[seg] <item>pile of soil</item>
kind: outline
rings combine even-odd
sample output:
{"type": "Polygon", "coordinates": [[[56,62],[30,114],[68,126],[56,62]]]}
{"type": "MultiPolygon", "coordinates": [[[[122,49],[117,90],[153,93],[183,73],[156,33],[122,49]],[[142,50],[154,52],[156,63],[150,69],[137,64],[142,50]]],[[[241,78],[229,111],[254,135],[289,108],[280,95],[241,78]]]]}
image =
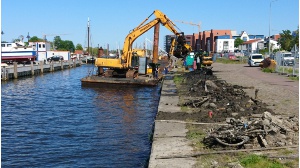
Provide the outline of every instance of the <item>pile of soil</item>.
{"type": "MultiPolygon", "coordinates": [[[[254,87],[245,87],[228,83],[224,80],[220,80],[214,75],[212,70],[207,68],[203,68],[201,69],[182,74],[182,80],[177,87],[177,91],[180,98],[180,103],[177,105],[183,107],[181,112],[176,112],[172,113],[166,112],[159,112],[156,119],[159,120],[177,120],[193,122],[212,123],[225,123],[228,119],[232,118],[236,120],[240,120],[246,123],[259,123],[260,125],[257,129],[270,127],[274,132],[265,137],[269,146],[282,146],[299,144],[297,136],[299,124],[297,117],[284,117],[276,116],[272,109],[267,107],[271,107],[257,98],[258,90],[255,90],[254,87]],[[249,90],[253,89],[254,97],[250,97],[244,90],[245,89],[249,90]],[[261,117],[265,114],[271,115],[271,119],[266,119],[266,117],[261,117]],[[274,124],[275,120],[277,123],[274,124]]],[[[259,145],[255,136],[247,143],[252,147],[259,145]]],[[[204,131],[207,132],[212,129],[218,129],[221,125],[214,125],[214,126],[204,131]]],[[[221,145],[214,141],[210,140],[208,141],[214,145],[221,145]]]]}
{"type": "MultiPolygon", "coordinates": [[[[220,80],[214,75],[212,70],[207,68],[202,68],[202,69],[193,71],[186,73],[182,74],[183,80],[180,85],[178,89],[178,94],[180,95],[181,99],[179,106],[184,106],[188,107],[187,112],[167,113],[162,112],[158,113],[157,120],[163,120],[168,119],[188,121],[203,122],[213,123],[214,122],[225,122],[226,118],[231,117],[238,118],[250,116],[254,114],[261,114],[266,111],[267,111],[273,114],[272,110],[268,108],[266,104],[259,100],[254,97],[249,97],[244,91],[245,87],[231,84],[223,80],[220,80]]],[[[252,88],[254,93],[256,91],[252,88]]],[[[245,89],[251,89],[250,87],[245,89]]]]}

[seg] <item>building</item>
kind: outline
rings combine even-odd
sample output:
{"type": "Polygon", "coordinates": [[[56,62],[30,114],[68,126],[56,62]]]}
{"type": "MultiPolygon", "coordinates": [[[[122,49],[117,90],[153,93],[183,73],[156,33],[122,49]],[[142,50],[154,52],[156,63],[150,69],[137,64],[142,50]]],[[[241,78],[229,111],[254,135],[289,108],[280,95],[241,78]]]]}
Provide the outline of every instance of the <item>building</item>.
{"type": "Polygon", "coordinates": [[[36,61],[40,61],[47,60],[47,51],[49,51],[51,46],[50,43],[51,42],[46,42],[42,41],[44,42],[29,42],[29,45],[34,47],[36,52],[36,61]]]}
{"type": "MultiPolygon", "coordinates": [[[[204,31],[197,34],[189,35],[185,35],[187,43],[188,44],[192,46],[193,50],[201,50],[209,52],[217,52],[217,48],[221,46],[223,51],[224,46],[226,50],[230,48],[231,51],[233,52],[232,46],[234,46],[234,42],[232,42],[232,34],[231,36],[232,32],[231,30],[214,30],[212,29],[208,31],[204,31]],[[215,42],[218,41],[218,43],[215,42]]],[[[169,52],[171,44],[172,38],[176,37],[174,36],[176,35],[167,35],[165,41],[165,49],[168,53],[169,52]]]]}
{"type": "Polygon", "coordinates": [[[246,53],[259,53],[259,50],[264,49],[264,39],[255,39],[247,41],[246,41],[242,44],[244,45],[246,49],[246,53]]]}
{"type": "Polygon", "coordinates": [[[234,52],[234,39],[230,38],[230,36],[228,35],[225,35],[221,36],[215,36],[214,40],[215,42],[214,52],[221,53],[225,53],[234,52]]]}
{"type": "Polygon", "coordinates": [[[29,42],[29,45],[34,47],[36,52],[36,61],[43,61],[50,57],[54,55],[58,55],[63,56],[64,60],[70,60],[70,52],[68,51],[56,51],[58,50],[53,51],[49,50],[51,49],[51,45],[50,42],[41,41],[39,42],[29,42]]]}
{"type": "MultiPolygon", "coordinates": [[[[268,39],[263,35],[253,35],[249,34],[245,31],[243,31],[238,35],[236,31],[228,30],[216,30],[210,29],[212,30],[200,32],[197,34],[189,35],[185,35],[187,43],[192,46],[193,50],[201,50],[209,52],[219,53],[230,52],[234,52],[235,50],[239,50],[245,53],[254,53],[258,52],[263,49],[268,48],[268,39]],[[245,42],[237,48],[234,47],[234,41],[238,38],[242,39],[245,42]]],[[[277,41],[280,37],[280,35],[273,35],[270,42],[271,44],[271,50],[279,49],[280,47],[277,41]]],[[[175,38],[175,35],[167,35],[165,41],[165,51],[169,52],[171,44],[172,38],[175,38]]]]}
{"type": "Polygon", "coordinates": [[[75,50],[75,52],[73,53],[71,53],[71,58],[73,59],[77,58],[75,59],[79,59],[83,57],[84,53],[84,51],[82,50],[75,50]]]}

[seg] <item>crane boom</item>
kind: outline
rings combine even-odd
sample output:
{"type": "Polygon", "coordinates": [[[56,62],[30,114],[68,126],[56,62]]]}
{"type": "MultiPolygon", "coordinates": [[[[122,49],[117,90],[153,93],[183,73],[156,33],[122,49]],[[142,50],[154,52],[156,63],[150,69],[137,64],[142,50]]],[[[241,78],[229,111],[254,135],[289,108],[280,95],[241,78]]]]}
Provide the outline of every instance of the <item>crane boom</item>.
{"type": "Polygon", "coordinates": [[[188,24],[193,26],[197,26],[198,28],[198,32],[200,32],[201,24],[201,23],[198,24],[190,22],[183,21],[177,20],[175,20],[175,22],[179,22],[184,24],[188,24]]]}

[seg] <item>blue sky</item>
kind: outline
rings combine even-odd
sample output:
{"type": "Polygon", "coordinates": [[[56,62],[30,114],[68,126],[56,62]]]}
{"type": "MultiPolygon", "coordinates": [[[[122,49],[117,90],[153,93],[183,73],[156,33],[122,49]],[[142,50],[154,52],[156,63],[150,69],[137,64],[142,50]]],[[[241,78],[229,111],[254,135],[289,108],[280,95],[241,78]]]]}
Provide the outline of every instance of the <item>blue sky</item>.
{"type": "MultiPolygon", "coordinates": [[[[99,0],[1,0],[1,28],[4,33],[2,36],[2,41],[11,41],[22,35],[26,38],[28,31],[31,36],[37,36],[42,39],[44,34],[48,34],[47,39],[52,42],[55,35],[60,35],[62,40],[72,40],[75,46],[77,43],[87,46],[87,18],[90,17],[91,31],[91,47],[97,47],[99,45],[105,48],[109,44],[109,49],[116,49],[118,45],[122,48],[125,38],[130,31],[137,26],[155,10],[160,10],[178,26],[186,35],[198,32],[198,27],[178,22],[175,20],[201,24],[201,31],[215,29],[227,29],[234,30],[238,33],[245,31],[249,34],[269,35],[269,19],[271,22],[271,34],[278,34],[285,30],[296,30],[299,25],[299,0],[279,0],[271,2],[273,0],[171,0],[160,1],[158,0],[111,0],[109,1],[99,0]],[[271,4],[271,16],[270,13],[270,2],[271,4]]],[[[140,47],[146,38],[152,40],[154,29],[152,28],[136,40],[135,46],[140,47]]],[[[172,34],[169,30],[160,25],[160,47],[163,48],[164,36],[172,34]]],[[[155,19],[153,15],[149,20],[155,19]]]]}

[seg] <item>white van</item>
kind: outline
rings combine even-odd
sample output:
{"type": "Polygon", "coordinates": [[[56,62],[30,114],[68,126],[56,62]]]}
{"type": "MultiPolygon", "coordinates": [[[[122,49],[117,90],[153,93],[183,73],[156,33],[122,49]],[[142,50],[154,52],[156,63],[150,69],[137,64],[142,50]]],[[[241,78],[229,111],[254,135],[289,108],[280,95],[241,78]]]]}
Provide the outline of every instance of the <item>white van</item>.
{"type": "Polygon", "coordinates": [[[282,51],[278,51],[275,56],[277,57],[275,58],[281,60],[281,65],[287,66],[288,65],[293,65],[294,63],[294,57],[293,57],[291,52],[282,51]]]}
{"type": "Polygon", "coordinates": [[[248,61],[248,65],[251,66],[259,66],[260,64],[264,59],[263,55],[261,54],[250,54],[248,61]]]}

